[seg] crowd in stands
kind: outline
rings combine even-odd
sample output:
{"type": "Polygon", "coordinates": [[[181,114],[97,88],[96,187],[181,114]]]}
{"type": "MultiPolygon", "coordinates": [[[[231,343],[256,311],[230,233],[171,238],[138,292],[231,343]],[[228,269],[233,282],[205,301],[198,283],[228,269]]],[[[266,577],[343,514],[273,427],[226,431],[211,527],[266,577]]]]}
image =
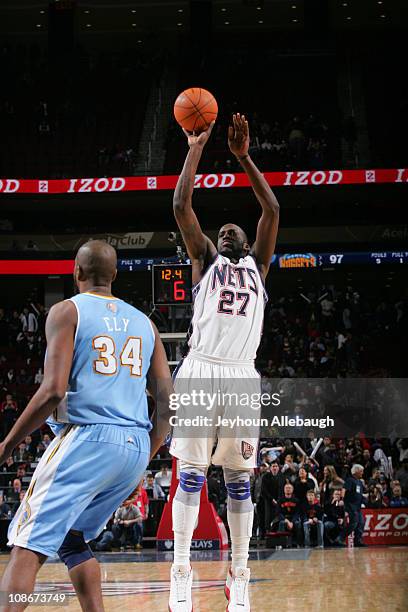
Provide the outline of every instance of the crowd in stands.
{"type": "Polygon", "coordinates": [[[264,375],[271,378],[276,376],[301,377],[353,376],[370,375],[377,369],[377,373],[397,375],[402,362],[398,351],[400,341],[407,329],[407,305],[402,295],[391,299],[380,296],[368,288],[364,291],[348,286],[342,288],[331,286],[313,287],[306,293],[298,292],[280,296],[276,291],[272,291],[266,310],[263,336],[258,354],[258,365],[264,375]]]}
{"type": "MultiPolygon", "coordinates": [[[[268,116],[258,112],[249,112],[247,116],[250,124],[250,147],[249,152],[252,158],[262,171],[278,171],[298,169],[321,169],[328,166],[329,162],[328,150],[328,142],[330,134],[327,122],[312,113],[304,116],[299,114],[292,117],[286,117],[280,114],[278,119],[271,120],[268,116]]],[[[206,172],[239,172],[239,166],[234,156],[229,151],[227,141],[227,133],[228,127],[231,123],[231,118],[224,113],[218,119],[209,145],[205,150],[199,170],[206,172]]],[[[178,125],[172,124],[167,137],[167,149],[166,172],[172,173],[180,170],[181,156],[186,152],[178,125]]]]}
{"type": "MultiPolygon", "coordinates": [[[[262,537],[272,530],[279,532],[294,530],[294,541],[303,545],[315,539],[319,545],[339,542],[345,517],[343,494],[353,466],[362,465],[362,506],[370,508],[407,506],[408,488],[408,440],[400,437],[396,429],[390,436],[369,438],[361,434],[348,438],[326,439],[313,460],[301,454],[295,442],[309,455],[317,443],[317,433],[311,431],[306,441],[297,431],[284,440],[274,431],[267,431],[264,442],[269,447],[281,447],[279,451],[262,453],[260,467],[253,476],[252,493],[257,510],[254,534],[262,537]],[[291,520],[287,507],[292,507],[296,520],[291,520]]],[[[380,376],[392,376],[394,362],[389,355],[395,353],[395,338],[403,335],[406,324],[406,305],[403,299],[385,300],[375,299],[361,288],[313,287],[305,294],[273,295],[266,310],[264,334],[258,360],[266,390],[270,379],[361,377],[380,372],[380,376]]],[[[0,409],[1,439],[8,432],[43,378],[46,308],[35,300],[30,300],[22,308],[7,310],[0,308],[0,409]]],[[[157,526],[161,509],[167,498],[171,481],[170,456],[162,449],[161,459],[154,459],[137,491],[121,507],[94,546],[104,550],[141,546],[144,526],[148,520],[150,530],[157,526]]],[[[13,516],[29,484],[33,469],[52,440],[52,434],[46,425],[23,440],[0,470],[0,513],[3,518],[13,516]]],[[[221,470],[212,467],[208,476],[209,497],[222,517],[226,519],[226,492],[221,470]]],[[[291,413],[307,414],[309,408],[317,409],[320,401],[315,392],[310,396],[302,392],[292,398],[291,413]]],[[[390,397],[385,393],[383,400],[387,405],[390,397]]]]}
{"type": "MultiPolygon", "coordinates": [[[[0,96],[0,127],[3,139],[0,154],[0,172],[4,177],[39,176],[46,178],[59,178],[71,176],[133,175],[136,169],[138,146],[152,83],[159,82],[163,67],[163,53],[158,45],[143,44],[131,49],[96,53],[79,46],[74,49],[69,58],[58,68],[46,49],[38,45],[4,45],[0,50],[0,66],[8,87],[0,96]]],[[[201,66],[206,82],[211,76],[212,82],[206,86],[215,92],[220,104],[220,111],[211,145],[207,148],[202,161],[202,169],[211,172],[235,170],[235,160],[229,155],[226,140],[227,127],[233,111],[247,112],[251,128],[251,154],[263,170],[281,170],[301,168],[321,168],[334,162],[338,154],[337,115],[328,117],[323,109],[328,105],[316,104],[317,88],[327,92],[319,83],[309,83],[305,91],[305,77],[302,66],[293,65],[289,91],[288,74],[280,62],[276,75],[276,86],[282,89],[280,97],[273,100],[273,112],[259,85],[264,73],[258,62],[248,69],[256,55],[236,50],[232,67],[226,68],[231,61],[231,53],[219,55],[215,64],[208,57],[209,67],[201,66]],[[244,69],[245,78],[237,92],[234,70],[239,72],[241,82],[244,69]],[[302,108],[292,91],[302,92],[302,108]],[[314,86],[316,95],[313,99],[310,93],[314,86]],[[231,91],[238,97],[231,99],[231,91]]],[[[185,151],[181,130],[171,117],[169,132],[165,144],[165,173],[179,172],[185,151]]],[[[178,63],[172,68],[186,79],[189,71],[178,63]]],[[[173,100],[164,100],[170,116],[173,100]]],[[[271,69],[276,58],[270,58],[271,69]]],[[[198,78],[194,71],[191,82],[198,78]]]]}
{"type": "Polygon", "coordinates": [[[39,176],[46,178],[58,178],[70,176],[98,176],[133,173],[137,148],[151,82],[161,71],[159,51],[139,45],[137,49],[92,53],[78,46],[61,65],[57,66],[44,47],[22,44],[14,46],[4,45],[0,50],[0,66],[8,87],[0,95],[0,129],[2,133],[2,146],[0,152],[0,173],[4,176],[18,177],[39,176]]]}
{"type": "MultiPolygon", "coordinates": [[[[333,439],[326,435],[316,455],[309,457],[319,443],[315,431],[311,430],[307,439],[288,439],[270,438],[267,445],[279,450],[260,450],[260,468],[252,475],[251,492],[256,511],[253,535],[262,539],[271,534],[275,535],[291,533],[293,537],[293,544],[310,546],[312,534],[317,545],[344,545],[345,536],[356,499],[350,500],[350,492],[357,479],[361,484],[361,493],[356,505],[359,512],[361,508],[375,509],[408,507],[408,440],[400,438],[391,439],[379,438],[367,439],[361,434],[354,437],[333,439]],[[361,468],[360,474],[356,468],[361,468]]],[[[221,469],[212,467],[208,479],[209,496],[221,516],[225,516],[227,495],[221,469]]],[[[361,532],[356,546],[362,543],[361,532]]]]}

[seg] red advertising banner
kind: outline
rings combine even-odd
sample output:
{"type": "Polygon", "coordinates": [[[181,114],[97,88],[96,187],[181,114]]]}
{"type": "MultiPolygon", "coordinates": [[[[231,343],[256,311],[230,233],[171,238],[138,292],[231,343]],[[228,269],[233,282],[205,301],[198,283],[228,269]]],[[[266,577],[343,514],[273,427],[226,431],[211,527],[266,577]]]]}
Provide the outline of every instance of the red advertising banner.
{"type": "Polygon", "coordinates": [[[363,509],[362,511],[365,521],[363,541],[369,545],[387,545],[391,544],[408,545],[408,508],[385,508],[383,509],[363,509]]]}
{"type": "MultiPolygon", "coordinates": [[[[177,184],[178,175],[167,176],[110,177],[92,178],[50,179],[0,179],[0,193],[9,195],[16,194],[55,194],[116,192],[135,191],[173,190],[177,184]]],[[[283,186],[287,187],[302,186],[340,185],[394,183],[408,183],[408,169],[360,169],[358,170],[325,170],[307,171],[265,172],[264,176],[270,186],[283,186]]],[[[234,174],[230,173],[221,174],[196,174],[195,188],[213,189],[218,188],[241,188],[251,186],[245,173],[234,174]]]]}
{"type": "Polygon", "coordinates": [[[0,275],[16,275],[20,274],[27,275],[51,275],[72,274],[74,269],[74,260],[0,260],[0,275]]]}

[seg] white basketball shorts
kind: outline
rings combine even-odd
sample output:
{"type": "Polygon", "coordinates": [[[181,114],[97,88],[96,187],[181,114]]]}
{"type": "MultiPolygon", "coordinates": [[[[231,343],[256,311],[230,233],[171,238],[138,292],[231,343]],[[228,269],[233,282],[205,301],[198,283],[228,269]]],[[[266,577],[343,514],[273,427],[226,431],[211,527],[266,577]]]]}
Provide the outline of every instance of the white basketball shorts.
{"type": "Polygon", "coordinates": [[[177,458],[194,465],[205,466],[212,464],[235,470],[256,468],[257,464],[260,410],[252,405],[261,392],[260,375],[252,363],[221,362],[190,353],[179,365],[175,372],[174,381],[175,396],[178,400],[172,406],[172,437],[170,447],[170,453],[177,458]]]}

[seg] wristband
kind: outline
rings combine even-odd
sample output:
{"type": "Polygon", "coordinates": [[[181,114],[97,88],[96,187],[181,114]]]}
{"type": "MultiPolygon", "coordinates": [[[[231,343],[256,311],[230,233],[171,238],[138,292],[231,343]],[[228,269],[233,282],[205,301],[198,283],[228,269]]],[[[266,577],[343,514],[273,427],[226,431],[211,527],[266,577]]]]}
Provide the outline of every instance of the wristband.
{"type": "Polygon", "coordinates": [[[243,156],[236,156],[236,158],[240,161],[244,159],[249,158],[249,154],[247,154],[243,156]]]}

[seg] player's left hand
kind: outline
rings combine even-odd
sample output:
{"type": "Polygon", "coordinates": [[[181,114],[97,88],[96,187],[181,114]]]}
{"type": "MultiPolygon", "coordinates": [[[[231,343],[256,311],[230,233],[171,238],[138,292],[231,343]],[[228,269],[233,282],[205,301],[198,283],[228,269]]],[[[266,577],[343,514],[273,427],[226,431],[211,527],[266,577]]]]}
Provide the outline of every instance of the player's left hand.
{"type": "Polygon", "coordinates": [[[241,115],[238,113],[233,115],[233,125],[228,127],[228,144],[231,151],[235,156],[241,157],[248,154],[249,144],[250,140],[249,135],[249,129],[248,122],[245,117],[245,115],[241,115]]]}

